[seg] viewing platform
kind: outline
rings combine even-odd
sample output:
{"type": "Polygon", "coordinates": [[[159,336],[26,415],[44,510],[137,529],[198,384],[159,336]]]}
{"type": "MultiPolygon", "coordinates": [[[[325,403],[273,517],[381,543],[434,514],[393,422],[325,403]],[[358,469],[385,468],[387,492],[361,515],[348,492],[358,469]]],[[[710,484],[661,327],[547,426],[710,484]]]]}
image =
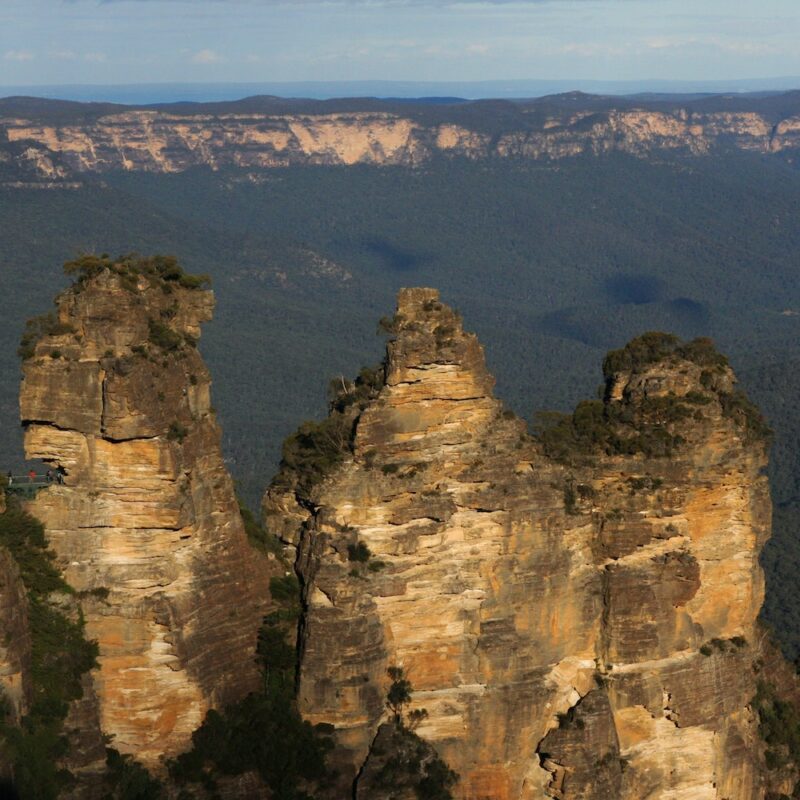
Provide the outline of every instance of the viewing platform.
{"type": "Polygon", "coordinates": [[[8,494],[12,494],[26,498],[32,498],[41,490],[63,482],[60,478],[54,475],[49,480],[45,474],[14,475],[7,476],[7,483],[3,490],[8,494]]]}

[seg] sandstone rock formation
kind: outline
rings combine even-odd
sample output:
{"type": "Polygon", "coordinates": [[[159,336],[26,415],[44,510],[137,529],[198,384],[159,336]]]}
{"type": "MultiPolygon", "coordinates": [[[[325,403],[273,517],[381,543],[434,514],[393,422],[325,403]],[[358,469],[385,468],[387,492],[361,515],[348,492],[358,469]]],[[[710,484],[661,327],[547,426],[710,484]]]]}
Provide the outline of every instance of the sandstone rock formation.
{"type": "Polygon", "coordinates": [[[515,115],[497,136],[478,125],[385,110],[361,110],[327,113],[261,113],[248,111],[178,113],[155,110],[135,109],[72,122],[7,115],[0,118],[0,140],[10,161],[31,168],[41,181],[62,181],[81,173],[117,170],[173,173],[201,165],[216,169],[230,166],[246,169],[265,169],[300,164],[354,165],[363,164],[416,166],[444,153],[476,159],[491,157],[555,160],[587,153],[624,152],[639,156],[662,150],[700,155],[716,150],[745,150],[760,153],[775,153],[800,147],[800,115],[790,115],[776,123],[758,110],[707,111],[624,107],[601,111],[557,109],[515,115]]]}
{"type": "Polygon", "coordinates": [[[703,341],[684,346],[668,338],[646,337],[608,358],[606,400],[583,404],[538,440],[494,397],[481,346],[432,289],[402,290],[385,367],[385,384],[356,419],[351,449],[325,479],[304,492],[276,483],[264,498],[265,519],[297,552],[307,605],[302,630],[299,702],[306,719],[335,725],[341,783],[331,796],[344,797],[367,759],[386,712],[387,667],[400,664],[414,685],[413,707],[428,710],[417,732],[461,775],[455,794],[464,800],[530,800],[544,798],[741,800],[762,797],[756,722],[749,705],[756,684],[752,666],[760,645],[756,622],[764,592],[758,555],[771,527],[765,449],[758,416],[734,390],[734,376],[724,361],[703,341]]]}
{"type": "Polygon", "coordinates": [[[208,709],[238,698],[256,686],[257,672],[253,658],[256,636],[268,597],[269,563],[248,546],[231,481],[222,461],[219,430],[210,403],[210,378],[196,347],[201,323],[211,318],[214,297],[167,260],[84,261],[78,280],[56,299],[57,317],[39,324],[39,340],[30,341],[20,396],[27,458],[46,460],[64,479],[38,494],[29,509],[42,521],[66,579],[80,596],[88,635],[99,643],[99,669],[91,673],[91,689],[84,705],[96,704],[101,729],[121,753],[129,753],[150,768],[185,749],[208,709]]]}

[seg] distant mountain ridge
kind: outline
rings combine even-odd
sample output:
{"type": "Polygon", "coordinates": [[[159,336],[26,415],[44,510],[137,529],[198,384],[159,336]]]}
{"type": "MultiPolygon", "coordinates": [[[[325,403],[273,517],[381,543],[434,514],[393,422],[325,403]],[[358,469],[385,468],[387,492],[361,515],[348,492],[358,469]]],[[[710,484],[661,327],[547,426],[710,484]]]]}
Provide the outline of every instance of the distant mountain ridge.
{"type": "Polygon", "coordinates": [[[387,98],[413,98],[455,96],[471,99],[492,98],[530,98],[574,91],[614,95],[634,95],[643,93],[714,94],[725,93],[780,92],[800,88],[800,76],[774,76],[766,78],[719,80],[682,80],[660,79],[608,80],[570,78],[560,79],[535,79],[440,81],[376,80],[342,81],[224,82],[196,83],[82,84],[0,86],[0,95],[26,95],[91,102],[110,102],[128,104],[147,104],[186,101],[200,102],[227,101],[254,95],[268,95],[322,99],[368,96],[387,98]]]}

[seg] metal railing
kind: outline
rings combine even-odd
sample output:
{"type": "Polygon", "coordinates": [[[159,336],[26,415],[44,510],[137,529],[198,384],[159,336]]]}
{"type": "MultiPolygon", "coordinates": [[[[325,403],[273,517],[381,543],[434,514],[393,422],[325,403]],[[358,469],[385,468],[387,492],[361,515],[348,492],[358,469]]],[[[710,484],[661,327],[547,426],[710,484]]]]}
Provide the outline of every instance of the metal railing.
{"type": "Polygon", "coordinates": [[[5,492],[15,494],[29,496],[33,496],[42,489],[47,488],[60,482],[54,475],[48,480],[46,474],[28,474],[26,475],[16,475],[6,476],[6,481],[5,492]]]}

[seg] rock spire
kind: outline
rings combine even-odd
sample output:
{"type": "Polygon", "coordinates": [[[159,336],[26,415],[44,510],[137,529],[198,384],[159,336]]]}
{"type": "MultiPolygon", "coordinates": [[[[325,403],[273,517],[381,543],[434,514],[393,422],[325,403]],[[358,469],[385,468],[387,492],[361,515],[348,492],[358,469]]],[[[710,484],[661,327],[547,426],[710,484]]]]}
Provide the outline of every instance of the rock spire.
{"type": "Polygon", "coordinates": [[[547,420],[538,438],[528,435],[525,424],[493,397],[481,346],[431,288],[401,290],[382,385],[355,418],[353,438],[343,459],[294,506],[290,490],[273,488],[265,497],[265,515],[298,550],[298,568],[304,580],[306,609],[301,643],[300,708],[309,721],[335,725],[341,795],[358,777],[386,714],[387,667],[401,665],[414,687],[412,707],[428,711],[417,731],[461,777],[454,793],[464,800],[530,800],[541,798],[748,800],[762,796],[756,721],[749,705],[756,687],[753,666],[760,650],[757,618],[764,594],[758,556],[771,528],[763,426],[757,412],[735,391],[732,371],[706,340],[684,344],[664,334],[647,334],[606,359],[607,398],[580,404],[574,415],[547,420]]]}

